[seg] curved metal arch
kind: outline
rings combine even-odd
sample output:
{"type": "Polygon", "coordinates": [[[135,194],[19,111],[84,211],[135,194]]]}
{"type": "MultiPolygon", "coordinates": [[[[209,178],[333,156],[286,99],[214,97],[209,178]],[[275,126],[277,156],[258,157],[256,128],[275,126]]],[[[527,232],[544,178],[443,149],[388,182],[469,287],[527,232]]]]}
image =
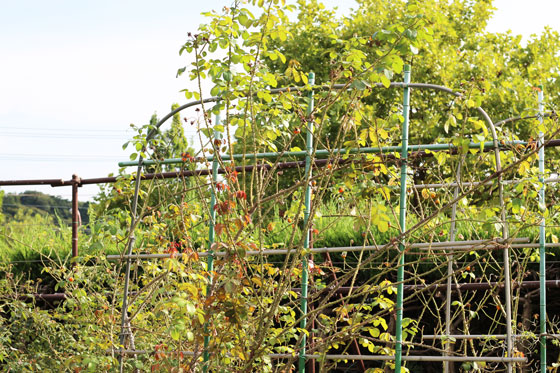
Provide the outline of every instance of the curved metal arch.
{"type": "MultiPolygon", "coordinates": [[[[206,103],[218,102],[224,99],[219,96],[213,96],[208,98],[200,100],[192,101],[177,108],[171,111],[156,123],[155,129],[148,133],[148,138],[149,140],[162,125],[176,114],[188,108],[206,103]]],[[[402,82],[391,82],[389,88],[403,88],[407,86],[411,88],[428,89],[444,92],[456,97],[461,97],[462,94],[444,86],[425,83],[412,83],[406,84],[402,82]]],[[[498,147],[497,134],[495,128],[496,126],[486,112],[482,107],[477,107],[476,109],[483,118],[491,130],[495,147],[498,147]]],[[[287,87],[271,89],[269,92],[272,94],[276,94],[286,92],[296,92],[308,90],[310,88],[299,86],[287,87]]],[[[348,85],[342,84],[335,84],[331,86],[319,86],[313,87],[313,90],[326,90],[334,88],[335,90],[348,89],[348,85]]],[[[376,83],[374,86],[378,88],[385,88],[381,83],[376,83]]],[[[503,124],[502,120],[499,124],[503,124]]]]}
{"type": "MultiPolygon", "coordinates": [[[[189,102],[171,111],[156,123],[155,128],[148,133],[147,137],[148,141],[164,123],[178,113],[188,108],[205,103],[218,102],[224,98],[218,96],[214,96],[209,98],[189,102]]],[[[500,152],[498,139],[495,125],[490,117],[484,109],[480,106],[474,109],[481,115],[491,131],[495,155],[496,171],[500,173],[498,180],[501,186],[501,169],[500,152]]],[[[403,88],[407,86],[411,88],[428,89],[444,92],[456,97],[461,97],[462,94],[444,86],[426,83],[413,83],[393,82],[389,84],[389,88],[403,88]]],[[[286,92],[310,90],[308,87],[300,86],[294,87],[287,87],[271,89],[269,93],[274,94],[286,92]]],[[[338,90],[345,89],[349,89],[348,85],[344,84],[335,84],[331,86],[321,86],[313,87],[313,90],[323,90],[334,89],[338,90]]],[[[378,88],[385,88],[380,82],[373,85],[378,88]]],[[[142,162],[142,157],[139,157],[139,166],[142,162]]],[[[500,190],[501,200],[504,191],[500,190]]],[[[502,124],[504,121],[498,122],[502,124]]]]}

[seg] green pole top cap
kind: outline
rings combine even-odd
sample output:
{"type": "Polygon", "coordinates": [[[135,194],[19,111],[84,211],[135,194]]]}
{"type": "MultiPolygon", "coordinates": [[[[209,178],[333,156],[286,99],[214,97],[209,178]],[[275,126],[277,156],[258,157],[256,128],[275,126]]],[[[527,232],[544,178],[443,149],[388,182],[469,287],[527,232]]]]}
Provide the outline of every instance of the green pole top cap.
{"type": "Polygon", "coordinates": [[[541,84],[537,86],[539,87],[538,88],[542,91],[543,91],[543,85],[541,84]]]}
{"type": "Polygon", "coordinates": [[[404,67],[404,71],[406,72],[410,72],[411,70],[411,66],[409,64],[405,64],[404,67]]]}
{"type": "Polygon", "coordinates": [[[315,84],[315,76],[314,72],[309,72],[308,77],[308,84],[313,85],[315,84]]]}

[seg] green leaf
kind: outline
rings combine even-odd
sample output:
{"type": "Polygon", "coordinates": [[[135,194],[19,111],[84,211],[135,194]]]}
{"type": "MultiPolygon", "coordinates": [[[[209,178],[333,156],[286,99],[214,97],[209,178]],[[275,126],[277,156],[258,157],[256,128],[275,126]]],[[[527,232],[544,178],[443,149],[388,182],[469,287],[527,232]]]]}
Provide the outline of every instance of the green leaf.
{"type": "Polygon", "coordinates": [[[189,342],[192,342],[194,339],[194,333],[190,330],[186,332],[186,337],[189,342]]]}
{"type": "Polygon", "coordinates": [[[389,88],[391,83],[389,79],[384,75],[380,75],[380,79],[382,84],[385,88],[389,88]]]}
{"type": "Polygon", "coordinates": [[[374,338],[378,338],[380,334],[380,330],[377,328],[369,328],[369,332],[372,337],[374,338]]]}
{"type": "Polygon", "coordinates": [[[195,314],[196,310],[196,308],[194,304],[190,302],[187,302],[186,305],[186,309],[188,314],[192,316],[193,315],[195,314]]]}
{"type": "Polygon", "coordinates": [[[239,23],[245,27],[249,27],[250,26],[250,22],[249,18],[246,14],[242,13],[241,13],[238,18],[239,23]]]}
{"type": "Polygon", "coordinates": [[[365,82],[361,80],[354,80],[351,85],[352,88],[359,90],[364,90],[367,86],[365,82]]]}
{"type": "Polygon", "coordinates": [[[179,69],[178,70],[176,76],[177,77],[181,76],[186,70],[186,67],[184,67],[179,69]]]}

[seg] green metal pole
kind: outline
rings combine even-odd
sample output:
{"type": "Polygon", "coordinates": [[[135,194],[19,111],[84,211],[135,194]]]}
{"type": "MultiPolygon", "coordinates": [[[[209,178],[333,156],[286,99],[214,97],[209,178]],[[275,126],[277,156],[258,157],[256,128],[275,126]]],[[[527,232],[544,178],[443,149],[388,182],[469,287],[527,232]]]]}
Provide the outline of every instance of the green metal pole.
{"type": "MultiPolygon", "coordinates": [[[[546,278],[546,253],[545,246],[546,242],[545,231],[545,219],[543,215],[541,218],[539,236],[539,254],[540,260],[539,269],[540,273],[539,277],[540,281],[540,369],[541,373],[546,373],[547,369],[546,333],[546,288],[545,284],[546,278]]],[[[546,208],[545,201],[545,185],[544,181],[545,177],[544,160],[545,156],[543,144],[544,144],[544,135],[542,131],[539,131],[538,145],[539,147],[538,157],[539,161],[539,178],[542,186],[539,192],[539,204],[543,214],[546,208]]],[[[538,98],[539,120],[542,125],[544,118],[543,86],[541,84],[538,94],[538,98]]]]}
{"type": "MultiPolygon", "coordinates": [[[[328,157],[332,154],[338,154],[377,153],[387,153],[400,151],[403,148],[400,146],[388,146],[384,147],[368,147],[347,149],[345,148],[329,150],[322,149],[316,150],[315,155],[317,158],[324,157],[328,157]]],[[[303,157],[307,156],[307,151],[295,151],[291,152],[268,152],[253,154],[234,154],[232,159],[253,159],[276,158],[282,155],[282,157],[303,157]]],[[[458,148],[452,144],[420,144],[418,145],[411,145],[407,151],[423,151],[427,150],[434,151],[442,151],[458,148]]],[[[173,158],[169,159],[165,159],[161,161],[147,160],[142,161],[142,165],[167,164],[180,164],[185,162],[180,158],[173,158]]],[[[515,140],[513,141],[507,141],[500,145],[500,148],[505,148],[517,145],[528,145],[526,141],[515,140]]],[[[119,167],[135,166],[139,161],[125,161],[118,163],[119,167]]],[[[482,147],[485,149],[494,149],[494,145],[493,141],[483,142],[482,147]]],[[[468,146],[471,149],[480,149],[481,143],[470,142],[468,146]]],[[[224,154],[219,157],[225,161],[231,160],[231,155],[224,154]]],[[[210,155],[204,158],[208,161],[214,161],[214,155],[210,155]]]]}
{"type": "MultiPolygon", "coordinates": [[[[402,133],[401,162],[400,199],[400,215],[399,217],[400,229],[401,233],[406,231],[406,208],[407,200],[406,196],[407,190],[407,169],[408,145],[410,89],[407,85],[410,81],[410,66],[405,64],[404,71],[404,82],[405,84],[403,96],[403,117],[404,119],[402,133]]],[[[404,252],[405,248],[404,242],[399,242],[399,250],[401,251],[397,276],[397,293],[396,316],[396,335],[395,358],[395,372],[400,373],[402,362],[402,330],[403,308],[403,290],[405,256],[404,252]]]]}
{"type": "MultiPolygon", "coordinates": [[[[216,213],[215,209],[216,199],[216,184],[218,177],[218,165],[219,167],[218,157],[214,157],[212,165],[212,179],[213,181],[211,190],[210,211],[208,250],[209,254],[207,258],[207,270],[209,274],[209,282],[206,289],[206,296],[210,296],[212,277],[211,273],[213,270],[213,257],[214,257],[212,248],[215,238],[215,225],[216,213]]],[[[205,333],[204,340],[204,345],[203,360],[204,358],[203,372],[208,372],[209,352],[208,350],[210,341],[210,337],[208,334],[208,325],[206,324],[204,328],[205,333]]],[[[214,131],[214,139],[221,140],[221,133],[217,131],[214,131]]],[[[219,112],[215,118],[215,124],[219,125],[221,120],[219,112]]],[[[216,151],[220,147],[216,146],[216,151]]]]}
{"type": "MultiPolygon", "coordinates": [[[[305,330],[307,325],[307,307],[308,285],[308,260],[309,256],[307,252],[310,246],[310,233],[308,227],[311,209],[311,189],[310,180],[312,172],[313,138],[313,123],[311,116],[314,106],[313,89],[308,94],[309,102],[306,114],[307,123],[306,144],[305,177],[308,182],[306,187],[304,205],[304,222],[305,234],[303,247],[304,253],[302,257],[301,297],[301,306],[302,318],[300,324],[300,329],[305,330]]],[[[306,357],[305,358],[306,349],[305,349],[307,337],[303,331],[299,355],[299,372],[304,373],[305,369],[306,357]]],[[[309,73],[308,83],[313,87],[315,77],[314,73],[309,73]]]]}

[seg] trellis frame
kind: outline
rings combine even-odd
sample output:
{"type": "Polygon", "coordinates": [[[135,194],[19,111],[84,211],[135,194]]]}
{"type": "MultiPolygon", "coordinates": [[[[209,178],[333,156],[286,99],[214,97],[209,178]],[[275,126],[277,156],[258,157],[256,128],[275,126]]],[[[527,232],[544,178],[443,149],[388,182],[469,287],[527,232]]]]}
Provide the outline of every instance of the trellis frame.
{"type": "MultiPolygon", "coordinates": [[[[452,149],[451,145],[435,144],[408,146],[408,116],[411,88],[438,90],[459,97],[460,93],[455,92],[448,88],[432,84],[410,83],[410,66],[405,66],[404,83],[391,83],[391,88],[403,88],[403,114],[404,120],[400,147],[371,148],[362,148],[350,151],[364,153],[380,153],[401,150],[400,216],[399,220],[401,236],[404,240],[406,232],[406,186],[407,159],[410,151],[428,149],[433,150],[452,149]]],[[[397,280],[397,315],[395,353],[394,357],[381,356],[345,355],[331,355],[338,359],[386,360],[395,358],[395,371],[400,371],[403,360],[412,360],[413,356],[402,356],[402,325],[404,270],[405,263],[404,256],[405,242],[399,241],[400,253],[397,280]]],[[[306,152],[260,153],[256,155],[233,155],[232,159],[239,158],[265,158],[283,156],[305,156],[305,167],[306,189],[304,226],[308,227],[311,199],[311,187],[309,182],[314,161],[313,156],[321,155],[321,150],[313,151],[313,130],[312,121],[307,119],[306,152]]],[[[134,241],[133,227],[137,219],[136,212],[138,200],[138,192],[141,179],[142,166],[156,163],[152,161],[145,161],[140,157],[137,162],[119,162],[120,167],[138,165],[132,211],[131,237],[127,249],[127,254],[119,257],[126,261],[125,286],[123,297],[123,314],[121,326],[121,341],[124,341],[126,325],[126,306],[131,260],[141,256],[131,254],[134,241]]],[[[541,372],[546,372],[546,324],[545,255],[547,246],[545,239],[544,217],[541,221],[539,238],[540,260],[540,324],[541,372]]],[[[523,358],[513,356],[513,338],[511,320],[511,275],[509,271],[509,249],[507,244],[504,250],[504,280],[506,303],[506,342],[507,356],[498,360],[506,363],[508,372],[512,372],[513,362],[527,361],[523,358]]],[[[480,106],[476,109],[485,121],[492,135],[493,141],[482,146],[494,151],[501,207],[502,239],[508,240],[508,230],[504,202],[502,169],[500,159],[500,146],[493,121],[480,106]]],[[[307,255],[302,256],[302,269],[301,309],[304,314],[300,325],[303,330],[306,326],[307,294],[307,255]]],[[[450,304],[453,249],[448,256],[448,273],[446,305],[446,335],[450,337],[450,304]]],[[[156,129],[181,110],[204,103],[221,101],[218,96],[191,102],[172,111],[157,123],[156,129]]],[[[544,139],[542,133],[539,137],[539,169],[543,186],[539,193],[539,204],[544,205],[544,139]]],[[[450,237],[451,242],[455,241],[455,221],[457,200],[459,193],[460,175],[454,189],[454,201],[451,205],[452,209],[450,237]]],[[[430,357],[431,361],[485,361],[480,357],[460,357],[446,355],[430,357]]],[[[305,353],[306,338],[303,334],[299,354],[299,372],[305,372],[305,359],[316,357],[305,353]]],[[[213,161],[212,174],[216,183],[218,159],[229,160],[230,156],[221,156],[215,151],[216,156],[210,156],[205,159],[213,161]]],[[[313,109],[313,91],[324,89],[326,87],[313,87],[313,77],[310,76],[309,104],[307,114],[308,119],[313,109]]],[[[210,220],[209,243],[213,244],[213,233],[215,196],[213,191],[209,210],[214,213],[210,220]]],[[[308,89],[304,87],[289,87],[270,90],[272,94],[287,91],[300,91],[308,89]]],[[[542,122],[544,115],[542,88],[539,93],[539,118],[542,122]]],[[[209,357],[207,351],[209,337],[205,336],[204,362],[208,362],[209,357]]],[[[214,254],[209,246],[208,259],[208,267],[210,271],[214,254]]],[[[181,160],[167,159],[157,164],[174,164],[181,160]]],[[[309,230],[305,236],[304,249],[309,248],[309,230]]],[[[347,89],[346,85],[334,85],[334,89],[347,89]]],[[[148,139],[154,136],[155,131],[148,133],[148,139]]],[[[445,371],[449,369],[449,363],[445,363],[445,371]]],[[[525,118],[512,118],[508,121],[524,119],[525,118]]],[[[339,149],[334,151],[341,153],[346,149],[339,149]]],[[[511,144],[527,144],[520,141],[511,144]]],[[[481,144],[471,144],[472,148],[481,144]]],[[[434,184],[435,188],[444,184],[434,184]]],[[[116,259],[115,255],[109,259],[116,259]]],[[[419,359],[425,361],[430,359],[419,359]]]]}

